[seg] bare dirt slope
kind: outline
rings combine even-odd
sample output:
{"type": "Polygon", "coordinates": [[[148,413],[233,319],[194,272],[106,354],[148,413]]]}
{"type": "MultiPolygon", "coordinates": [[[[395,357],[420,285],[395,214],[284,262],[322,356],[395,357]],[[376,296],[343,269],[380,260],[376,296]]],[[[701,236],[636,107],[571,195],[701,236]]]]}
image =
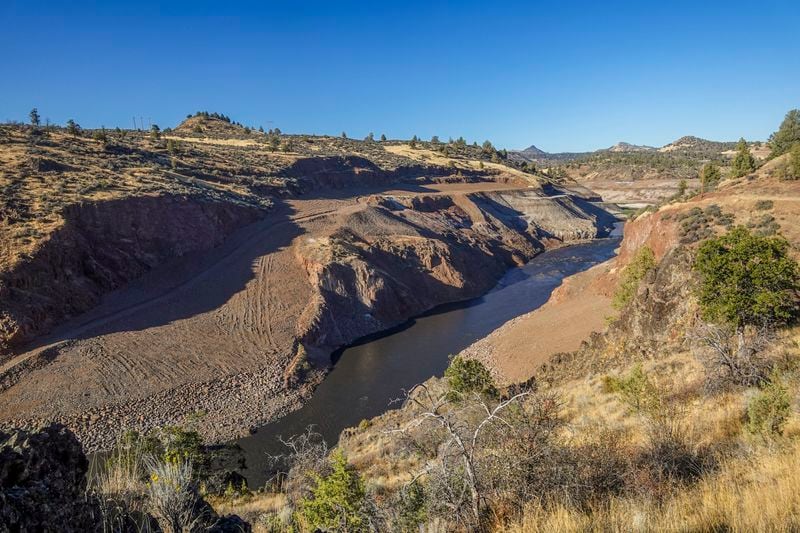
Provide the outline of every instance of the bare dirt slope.
{"type": "Polygon", "coordinates": [[[481,360],[494,371],[499,383],[504,385],[524,382],[531,378],[539,367],[557,353],[575,351],[594,332],[604,330],[607,318],[613,313],[610,294],[597,285],[597,280],[612,268],[610,261],[569,277],[551,296],[546,304],[532,312],[518,317],[508,322],[488,336],[465,349],[460,355],[481,360]]]}
{"type": "MultiPolygon", "coordinates": [[[[314,157],[256,156],[253,145],[217,145],[214,137],[182,149],[200,161],[228,169],[242,155],[282,178],[234,179],[214,186],[239,188],[242,215],[216,232],[219,237],[207,242],[200,239],[209,223],[193,215],[167,243],[156,239],[160,228],[175,227],[176,219],[157,216],[167,194],[154,195],[152,213],[127,205],[98,214],[95,203],[81,217],[65,217],[58,230],[32,246],[33,262],[9,263],[13,304],[12,339],[32,339],[5,358],[0,369],[0,423],[32,425],[41,420],[61,420],[75,429],[89,449],[106,446],[116,433],[129,427],[142,430],[199,415],[202,431],[212,439],[232,438],[295,407],[324,374],[330,351],[359,337],[392,326],[437,304],[472,297],[488,289],[508,267],[526,261],[547,246],[589,238],[609,229],[613,217],[563,188],[544,191],[534,177],[496,165],[487,170],[470,161],[441,165],[388,151],[383,164],[396,164],[390,172],[366,160],[341,160],[334,156],[314,157]],[[55,287],[62,277],[76,295],[91,293],[92,299],[65,309],[62,300],[29,296],[32,276],[55,287]],[[100,282],[102,271],[116,272],[129,263],[143,265],[124,276],[100,282]],[[59,253],[68,259],[66,276],[54,259],[59,253]],[[270,191],[268,211],[255,204],[270,191]],[[45,328],[24,316],[41,317],[51,325],[45,328]],[[120,223],[119,213],[131,212],[131,222],[120,223]],[[196,240],[207,245],[184,246],[196,240]],[[118,229],[131,226],[130,234],[118,229]]],[[[171,170],[157,169],[169,194],[171,170]]],[[[132,190],[114,191],[121,201],[130,203],[132,190]]],[[[228,205],[223,198],[214,198],[211,205],[228,205]]],[[[83,151],[82,141],[69,141],[83,151]]]]}
{"type": "MultiPolygon", "coordinates": [[[[644,214],[626,225],[618,256],[608,262],[568,278],[545,305],[535,311],[511,321],[464,351],[464,355],[480,359],[487,363],[504,383],[521,382],[530,378],[555,355],[576,350],[596,332],[606,331],[607,318],[619,314],[611,306],[611,299],[625,266],[642,246],[651,247],[658,261],[670,256],[664,277],[679,276],[674,279],[660,280],[663,285],[675,284],[674,290],[685,291],[690,289],[679,249],[693,246],[703,238],[721,232],[736,224],[743,225],[760,234],[780,233],[791,243],[796,254],[800,236],[800,182],[776,179],[776,169],[786,161],[783,156],[766,164],[751,176],[722,182],[717,190],[663,206],[656,212],[644,214]]],[[[637,319],[619,325],[625,332],[616,334],[632,339],[632,344],[621,351],[611,340],[608,344],[609,357],[623,357],[633,351],[652,355],[670,343],[680,341],[669,327],[651,328],[650,321],[662,320],[665,315],[683,316],[681,307],[689,298],[679,294],[672,299],[677,311],[658,308],[641,310],[637,319]]],[[[584,366],[591,368],[593,361],[583,361],[584,366]]]]}

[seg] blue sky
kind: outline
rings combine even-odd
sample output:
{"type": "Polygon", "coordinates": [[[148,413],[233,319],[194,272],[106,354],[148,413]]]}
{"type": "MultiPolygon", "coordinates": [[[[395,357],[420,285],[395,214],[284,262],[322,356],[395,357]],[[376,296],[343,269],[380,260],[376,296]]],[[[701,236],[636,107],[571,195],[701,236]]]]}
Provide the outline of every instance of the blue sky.
{"type": "Polygon", "coordinates": [[[0,120],[24,120],[35,105],[43,116],[61,124],[71,117],[85,127],[132,126],[132,116],[143,116],[164,127],[176,125],[187,114],[199,110],[220,111],[245,124],[279,127],[285,132],[364,136],[370,131],[393,138],[465,136],[469,141],[490,139],[498,146],[518,149],[533,143],[547,151],[592,150],[621,141],[660,146],[687,133],[713,139],[764,139],[776,128],[786,111],[800,105],[800,1],[654,2],[395,2],[237,2],[173,1],[161,6],[153,2],[50,2],[3,0],[0,4],[0,120]]]}

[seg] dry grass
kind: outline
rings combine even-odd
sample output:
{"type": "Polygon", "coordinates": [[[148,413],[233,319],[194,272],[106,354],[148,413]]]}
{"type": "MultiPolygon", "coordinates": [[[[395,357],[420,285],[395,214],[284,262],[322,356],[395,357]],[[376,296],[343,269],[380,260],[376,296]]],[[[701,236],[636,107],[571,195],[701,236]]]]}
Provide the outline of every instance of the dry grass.
{"type": "Polygon", "coordinates": [[[548,510],[538,504],[529,506],[522,521],[503,529],[512,532],[625,531],[723,531],[740,532],[763,531],[796,531],[800,526],[800,478],[797,474],[800,463],[800,443],[794,442],[781,451],[774,452],[765,448],[746,459],[734,459],[722,465],[719,473],[701,481],[696,485],[680,492],[662,504],[634,499],[615,498],[606,505],[588,512],[581,512],[562,505],[548,510]]]}
{"type": "Polygon", "coordinates": [[[423,148],[412,148],[407,144],[391,144],[383,147],[388,152],[414,160],[429,164],[445,166],[451,166],[456,170],[460,169],[465,170],[477,170],[481,168],[490,169],[522,179],[533,184],[538,184],[537,179],[531,175],[514,168],[498,163],[468,159],[448,157],[436,151],[423,148]]]}
{"type": "Polygon", "coordinates": [[[264,493],[249,493],[244,496],[231,499],[224,496],[207,496],[206,500],[220,516],[235,514],[252,525],[254,533],[265,533],[275,530],[268,527],[269,521],[266,517],[276,517],[289,510],[287,498],[284,494],[264,493]]]}
{"type": "MultiPolygon", "coordinates": [[[[522,518],[512,525],[504,524],[498,530],[515,532],[604,531],[800,531],[800,443],[800,418],[795,407],[782,436],[765,440],[743,430],[747,403],[756,389],[732,390],[707,394],[702,385],[702,369],[689,353],[682,353],[662,360],[646,362],[642,367],[656,384],[666,402],[678,408],[676,412],[690,442],[699,449],[718,450],[719,465],[693,483],[675,485],[661,500],[646,492],[630,493],[599,501],[592,509],[578,509],[562,502],[549,506],[535,502],[528,505],[522,518]]],[[[643,416],[636,414],[615,395],[603,392],[601,376],[592,376],[585,379],[567,383],[557,388],[566,400],[564,414],[571,422],[570,430],[578,443],[589,438],[599,425],[622,431],[631,439],[626,443],[641,447],[646,441],[646,424],[643,416]]],[[[796,407],[800,390],[800,377],[790,363],[784,375],[796,407]]],[[[790,358],[797,355],[796,329],[786,332],[781,345],[790,358]]],[[[630,368],[619,368],[613,374],[627,373],[630,368]]]]}

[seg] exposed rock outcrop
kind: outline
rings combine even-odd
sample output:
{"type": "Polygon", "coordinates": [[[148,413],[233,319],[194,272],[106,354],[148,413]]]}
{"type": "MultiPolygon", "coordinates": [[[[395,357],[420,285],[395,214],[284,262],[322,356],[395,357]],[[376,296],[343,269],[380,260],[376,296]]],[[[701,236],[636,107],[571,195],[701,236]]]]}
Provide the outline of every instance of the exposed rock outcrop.
{"type": "MultiPolygon", "coordinates": [[[[63,425],[53,424],[38,431],[13,430],[0,433],[0,532],[42,532],[77,533],[108,531],[100,502],[87,488],[88,461],[75,435],[63,425]]],[[[190,531],[206,531],[218,533],[246,533],[252,530],[248,524],[235,515],[221,517],[201,498],[197,506],[197,527],[190,531]]],[[[113,531],[132,532],[141,530],[136,521],[121,520],[114,522],[113,531]]],[[[155,519],[137,512],[139,522],[146,523],[148,531],[162,531],[155,519]]],[[[116,514],[125,513],[127,509],[116,507],[116,514]]]]}
{"type": "Polygon", "coordinates": [[[299,337],[310,353],[325,356],[332,350],[363,336],[392,327],[437,305],[478,296],[490,288],[509,267],[522,264],[547,247],[566,242],[588,239],[609,233],[615,219],[604,212],[599,215],[588,205],[580,205],[581,200],[567,195],[547,196],[538,191],[510,191],[472,194],[374,198],[367,209],[352,215],[326,239],[311,240],[298,250],[316,293],[299,324],[299,337]]]}
{"type": "Polygon", "coordinates": [[[0,299],[3,303],[0,318],[0,345],[18,345],[48,331],[66,318],[85,311],[96,305],[103,294],[137,277],[168,260],[190,253],[209,249],[219,244],[234,230],[257,219],[262,214],[254,208],[231,203],[211,202],[180,196],[152,196],[105,202],[70,205],[62,215],[65,222],[33,255],[0,273],[0,299]]]}
{"type": "Polygon", "coordinates": [[[15,531],[100,531],[99,508],[87,500],[85,492],[88,463],[80,444],[73,434],[63,426],[54,424],[38,432],[14,431],[8,433],[0,432],[0,531],[8,532],[15,531]]]}
{"type": "Polygon", "coordinates": [[[640,217],[626,225],[623,240],[610,272],[596,283],[612,287],[616,286],[620,274],[638,250],[645,246],[652,250],[658,263],[641,281],[636,295],[603,333],[595,333],[578,351],[554,355],[540,370],[539,375],[547,380],[602,371],[619,363],[660,357],[682,347],[686,341],[686,332],[696,314],[696,301],[693,297],[696,280],[692,268],[693,251],[679,244],[677,225],[672,216],[666,217],[663,210],[640,217]]]}

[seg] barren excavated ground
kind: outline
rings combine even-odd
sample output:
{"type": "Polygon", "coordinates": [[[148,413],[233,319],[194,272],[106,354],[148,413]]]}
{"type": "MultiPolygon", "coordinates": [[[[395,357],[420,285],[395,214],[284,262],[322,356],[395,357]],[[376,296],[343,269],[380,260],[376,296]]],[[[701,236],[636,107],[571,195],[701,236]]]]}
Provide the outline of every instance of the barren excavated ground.
{"type": "Polygon", "coordinates": [[[520,316],[508,322],[488,336],[465,349],[461,355],[482,360],[496,375],[503,385],[523,382],[531,378],[539,367],[557,353],[574,351],[594,332],[602,331],[605,327],[607,317],[613,313],[609,288],[600,286],[598,282],[612,269],[613,259],[573,275],[566,279],[563,285],[554,291],[547,303],[534,311],[520,316]]]}
{"type": "MultiPolygon", "coordinates": [[[[462,351],[462,355],[479,359],[486,363],[502,383],[517,383],[530,379],[542,365],[557,353],[574,351],[595,332],[601,332],[606,329],[607,318],[618,314],[611,304],[620,273],[639,247],[649,246],[659,259],[670,249],[685,241],[685,216],[693,210],[719,209],[733,216],[733,222],[758,231],[779,231],[793,246],[793,253],[798,254],[796,243],[800,241],[800,182],[778,180],[772,175],[779,162],[775,161],[764,166],[754,175],[746,178],[726,181],[715,191],[695,196],[689,200],[662,207],[658,215],[646,214],[625,228],[625,244],[616,258],[567,278],[542,307],[508,322],[488,336],[462,351]]],[[[641,190],[645,190],[647,183],[638,183],[626,193],[628,197],[616,197],[617,202],[635,199],[641,190]]]]}
{"type": "MultiPolygon", "coordinates": [[[[265,219],[241,229],[211,253],[186,257],[158,268],[124,288],[106,296],[100,306],[58,328],[31,349],[2,364],[1,374],[28,367],[2,395],[1,422],[61,419],[76,427],[89,448],[107,443],[109,428],[150,427],[177,421],[195,412],[201,414],[203,430],[212,438],[228,438],[257,423],[273,418],[296,406],[320,376],[318,372],[308,377],[306,386],[286,387],[287,358],[297,350],[297,324],[314,293],[297,251],[306,242],[329,238],[332,231],[344,225],[352,232],[369,232],[369,219],[353,216],[366,211],[372,191],[364,189],[334,192],[327,197],[288,200],[274,209],[265,219]]],[[[468,193],[518,189],[515,185],[486,182],[443,184],[382,191],[381,197],[456,196],[468,193]]]]}

